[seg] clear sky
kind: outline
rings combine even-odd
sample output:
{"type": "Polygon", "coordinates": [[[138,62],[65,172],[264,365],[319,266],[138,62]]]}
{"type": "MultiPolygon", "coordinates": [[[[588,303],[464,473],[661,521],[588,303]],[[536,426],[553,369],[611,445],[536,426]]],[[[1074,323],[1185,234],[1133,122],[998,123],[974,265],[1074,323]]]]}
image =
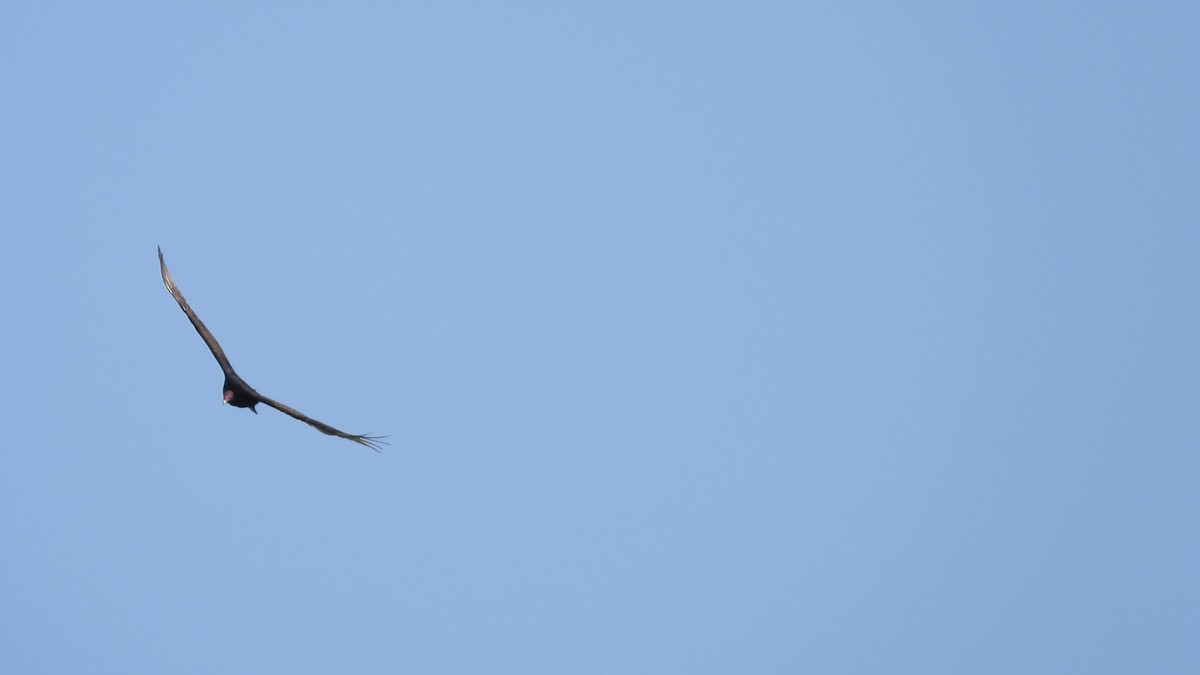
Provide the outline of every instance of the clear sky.
{"type": "Polygon", "coordinates": [[[1193,2],[50,3],[15,0],[0,5],[0,299],[3,309],[3,449],[0,468],[0,671],[11,673],[1156,673],[1200,673],[1200,453],[1200,272],[1200,6],[1193,2]],[[391,434],[383,454],[321,434],[269,408],[258,414],[222,406],[220,369],[159,281],[155,246],[240,373],[258,390],[346,431],[391,434]]]}

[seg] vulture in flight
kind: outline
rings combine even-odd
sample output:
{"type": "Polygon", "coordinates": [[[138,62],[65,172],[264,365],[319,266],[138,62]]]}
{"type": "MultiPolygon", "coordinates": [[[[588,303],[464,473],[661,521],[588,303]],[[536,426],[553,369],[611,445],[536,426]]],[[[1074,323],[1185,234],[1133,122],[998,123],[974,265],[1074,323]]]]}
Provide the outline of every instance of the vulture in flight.
{"type": "Polygon", "coordinates": [[[315,428],[323,433],[347,439],[368,447],[379,452],[379,444],[387,444],[381,436],[350,434],[311,418],[288,406],[260,394],[250,386],[235,372],[220,345],[189,305],[169,273],[160,247],[158,253],[162,279],[167,289],[191,322],[214,356],[224,373],[223,402],[236,407],[248,408],[257,414],[255,406],[261,403],[276,409],[315,428]]]}

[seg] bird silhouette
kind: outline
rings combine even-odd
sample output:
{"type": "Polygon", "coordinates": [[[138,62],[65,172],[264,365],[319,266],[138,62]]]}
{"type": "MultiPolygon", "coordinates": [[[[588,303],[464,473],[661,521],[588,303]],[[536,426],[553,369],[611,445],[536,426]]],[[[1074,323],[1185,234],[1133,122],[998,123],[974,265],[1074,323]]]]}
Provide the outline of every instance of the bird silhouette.
{"type": "Polygon", "coordinates": [[[235,372],[221,346],[190,306],[169,273],[160,246],[158,254],[162,279],[167,289],[183,311],[216,359],[224,374],[223,402],[235,407],[246,408],[257,414],[256,405],[262,403],[309,425],[326,434],[350,440],[380,452],[380,445],[386,443],[381,436],[347,433],[312,418],[284,404],[262,395],[250,386],[235,372]]]}

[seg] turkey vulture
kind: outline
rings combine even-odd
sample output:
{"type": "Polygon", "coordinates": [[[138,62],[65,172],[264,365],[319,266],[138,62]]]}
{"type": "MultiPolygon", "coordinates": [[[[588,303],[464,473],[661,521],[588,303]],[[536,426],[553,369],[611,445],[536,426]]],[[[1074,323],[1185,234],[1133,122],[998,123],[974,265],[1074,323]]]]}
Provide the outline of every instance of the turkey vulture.
{"type": "Polygon", "coordinates": [[[359,435],[347,433],[309,417],[290,407],[262,395],[249,386],[234,370],[219,344],[190,306],[170,276],[160,246],[158,254],[162,279],[167,289],[189,319],[216,359],[225,376],[223,402],[236,407],[248,408],[257,414],[255,406],[261,402],[309,425],[326,434],[340,437],[359,443],[379,452],[379,445],[386,443],[381,436],[359,435]]]}

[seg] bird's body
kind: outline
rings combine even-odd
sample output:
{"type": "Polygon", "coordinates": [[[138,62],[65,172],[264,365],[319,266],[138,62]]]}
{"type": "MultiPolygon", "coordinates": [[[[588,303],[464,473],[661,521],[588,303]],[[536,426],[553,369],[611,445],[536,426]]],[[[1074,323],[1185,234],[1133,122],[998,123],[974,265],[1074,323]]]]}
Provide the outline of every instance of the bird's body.
{"type": "Polygon", "coordinates": [[[257,413],[255,406],[260,403],[270,406],[327,434],[347,439],[379,451],[379,444],[385,443],[380,436],[349,434],[311,418],[292,408],[260,394],[246,383],[234,370],[219,344],[189,305],[168,272],[162,252],[160,247],[158,253],[161,274],[164,284],[206,344],[219,364],[225,376],[223,387],[223,402],[235,407],[248,408],[253,412],[257,413]]]}
{"type": "Polygon", "coordinates": [[[226,375],[223,387],[223,402],[235,407],[248,408],[253,412],[257,414],[255,407],[263,398],[235,374],[232,376],[226,375]]]}

